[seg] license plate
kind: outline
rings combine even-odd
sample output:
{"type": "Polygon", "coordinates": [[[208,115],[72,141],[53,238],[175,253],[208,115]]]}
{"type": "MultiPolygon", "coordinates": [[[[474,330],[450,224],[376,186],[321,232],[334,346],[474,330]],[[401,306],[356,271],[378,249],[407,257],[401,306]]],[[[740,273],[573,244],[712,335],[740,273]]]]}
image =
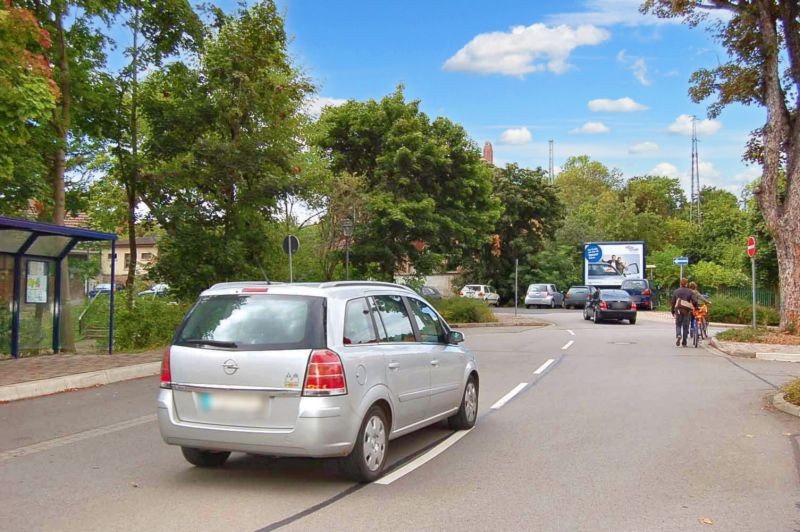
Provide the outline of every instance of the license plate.
{"type": "Polygon", "coordinates": [[[260,394],[232,392],[198,392],[197,397],[198,409],[202,412],[248,413],[256,413],[265,410],[267,399],[260,394]]]}

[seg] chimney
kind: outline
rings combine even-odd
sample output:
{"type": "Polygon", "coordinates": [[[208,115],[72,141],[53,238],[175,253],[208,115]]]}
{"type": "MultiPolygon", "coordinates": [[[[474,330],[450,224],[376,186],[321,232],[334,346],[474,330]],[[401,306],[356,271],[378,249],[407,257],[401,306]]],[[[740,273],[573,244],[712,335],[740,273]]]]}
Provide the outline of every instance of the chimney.
{"type": "Polygon", "coordinates": [[[493,165],[493,148],[491,142],[486,141],[483,148],[483,152],[482,159],[488,163],[493,165]]]}

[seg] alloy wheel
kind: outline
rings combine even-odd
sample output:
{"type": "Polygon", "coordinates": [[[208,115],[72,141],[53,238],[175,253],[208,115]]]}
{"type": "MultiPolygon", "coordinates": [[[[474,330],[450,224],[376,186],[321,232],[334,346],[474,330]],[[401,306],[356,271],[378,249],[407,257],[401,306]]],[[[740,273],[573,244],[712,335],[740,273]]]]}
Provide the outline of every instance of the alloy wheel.
{"type": "Polygon", "coordinates": [[[364,431],[363,450],[364,461],[367,467],[370,471],[375,471],[380,467],[383,462],[386,449],[386,433],[383,421],[379,416],[373,415],[369,420],[364,431]]]}

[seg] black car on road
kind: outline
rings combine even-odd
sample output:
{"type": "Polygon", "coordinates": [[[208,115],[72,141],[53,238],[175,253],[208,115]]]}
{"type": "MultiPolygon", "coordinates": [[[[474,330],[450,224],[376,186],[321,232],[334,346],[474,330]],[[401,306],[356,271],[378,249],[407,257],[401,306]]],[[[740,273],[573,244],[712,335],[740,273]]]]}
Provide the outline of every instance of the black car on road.
{"type": "Polygon", "coordinates": [[[637,308],[630,295],[626,291],[619,289],[601,289],[596,291],[584,309],[583,315],[585,320],[593,320],[595,324],[605,320],[628,320],[631,325],[635,324],[636,320],[637,308]]]}

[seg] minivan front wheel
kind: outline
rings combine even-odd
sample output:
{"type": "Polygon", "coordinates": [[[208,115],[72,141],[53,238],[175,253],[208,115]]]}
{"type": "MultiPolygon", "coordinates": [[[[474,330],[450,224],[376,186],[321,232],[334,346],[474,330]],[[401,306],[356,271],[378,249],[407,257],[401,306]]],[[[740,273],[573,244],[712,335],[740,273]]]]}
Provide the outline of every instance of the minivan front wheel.
{"type": "Polygon", "coordinates": [[[388,425],[386,415],[383,409],[374,404],[368,411],[362,422],[355,445],[351,453],[346,458],[342,459],[341,465],[344,473],[353,480],[364,483],[371,482],[379,478],[382,474],[388,455],[388,425]]]}
{"type": "Polygon", "coordinates": [[[198,467],[218,467],[224,464],[230,455],[230,452],[226,451],[215,452],[186,447],[181,447],[183,455],[188,462],[198,467]]]}
{"type": "Polygon", "coordinates": [[[470,376],[467,382],[459,410],[452,416],[448,418],[449,427],[454,430],[466,430],[472,428],[475,424],[477,416],[478,404],[478,386],[474,376],[470,376]]]}

